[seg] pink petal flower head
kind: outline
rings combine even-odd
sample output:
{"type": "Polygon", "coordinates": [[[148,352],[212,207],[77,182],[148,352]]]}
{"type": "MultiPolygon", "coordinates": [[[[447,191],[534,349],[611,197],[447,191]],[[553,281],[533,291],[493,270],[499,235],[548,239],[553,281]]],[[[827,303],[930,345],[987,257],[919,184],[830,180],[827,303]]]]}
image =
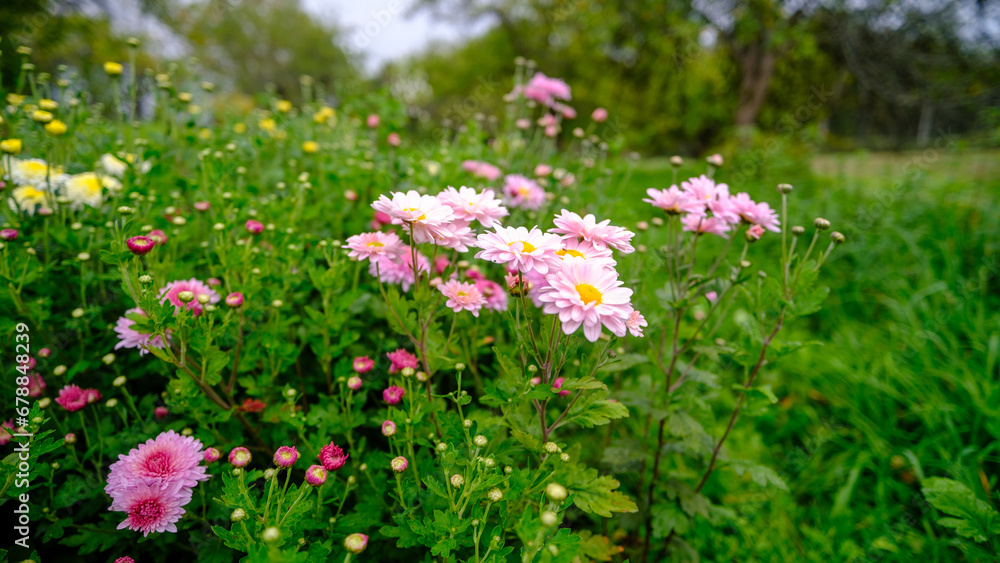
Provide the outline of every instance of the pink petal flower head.
{"type": "Polygon", "coordinates": [[[211,287],[218,287],[222,285],[222,281],[215,277],[211,277],[206,280],[207,284],[211,287]]]}
{"type": "Polygon", "coordinates": [[[780,221],[778,215],[766,202],[756,203],[750,198],[748,194],[741,192],[730,198],[731,207],[734,214],[738,216],[738,219],[747,224],[758,225],[764,229],[774,232],[780,232],[780,221]]]}
{"type": "Polygon", "coordinates": [[[244,467],[249,464],[252,459],[252,455],[248,449],[244,447],[238,447],[231,450],[231,451],[228,457],[230,463],[236,467],[244,467]]]}
{"type": "Polygon", "coordinates": [[[85,389],[84,392],[86,397],[86,401],[88,404],[93,403],[98,401],[102,398],[102,394],[98,390],[94,389],[85,389]]]}
{"type": "Polygon", "coordinates": [[[124,557],[117,558],[114,563],[135,563],[134,559],[128,556],[122,556],[124,557]]]}
{"type": "Polygon", "coordinates": [[[44,380],[38,372],[28,375],[28,384],[26,385],[28,394],[29,397],[36,398],[42,395],[47,386],[44,380]]]}
{"type": "Polygon", "coordinates": [[[453,279],[438,286],[439,291],[448,298],[445,305],[450,308],[456,313],[466,310],[472,313],[474,317],[479,317],[479,310],[486,304],[486,300],[479,291],[474,283],[463,282],[453,279]]]}
{"type": "Polygon", "coordinates": [[[565,380],[565,377],[557,377],[552,384],[552,390],[557,391],[559,396],[566,396],[570,394],[570,391],[566,390],[561,390],[561,387],[565,380]]]}
{"type": "Polygon", "coordinates": [[[692,232],[699,234],[714,234],[723,238],[728,238],[727,232],[730,230],[730,225],[725,221],[716,217],[705,217],[694,214],[689,214],[682,219],[683,231],[692,232]]]}
{"type": "Polygon", "coordinates": [[[371,129],[377,128],[380,124],[380,115],[372,113],[368,115],[366,120],[366,124],[368,128],[373,128],[371,129]]]}
{"type": "Polygon", "coordinates": [[[203,459],[206,464],[211,464],[220,459],[221,455],[220,451],[213,447],[209,447],[204,451],[203,455],[203,459]]]}
{"type": "Polygon", "coordinates": [[[164,231],[159,229],[155,229],[151,231],[146,235],[160,245],[164,245],[168,242],[168,238],[164,231]]]}
{"type": "Polygon", "coordinates": [[[383,400],[390,405],[398,405],[405,394],[405,390],[399,386],[391,385],[383,391],[383,400]]]}
{"type": "Polygon", "coordinates": [[[706,161],[710,164],[716,167],[721,167],[723,164],[723,158],[720,154],[716,153],[706,158],[706,161]]]}
{"type": "Polygon", "coordinates": [[[264,225],[260,221],[253,219],[249,219],[245,224],[246,231],[252,234],[261,234],[264,230],[264,225]]]}
{"type": "Polygon", "coordinates": [[[325,467],[318,465],[311,465],[306,471],[306,482],[310,485],[316,487],[323,485],[327,478],[327,470],[325,467]]]}
{"type": "Polygon", "coordinates": [[[39,350],[38,355],[43,358],[48,358],[51,354],[51,349],[46,347],[39,350]]]}
{"type": "Polygon", "coordinates": [[[440,226],[430,242],[436,245],[456,250],[459,252],[467,252],[470,245],[474,246],[476,240],[468,221],[460,220],[457,219],[449,224],[440,226]]]}
{"type": "Polygon", "coordinates": [[[648,198],[641,200],[651,204],[655,207],[662,209],[671,215],[678,215],[684,213],[693,213],[700,214],[704,213],[705,205],[703,202],[694,199],[686,193],[681,191],[677,186],[671,186],[670,188],[659,190],[652,188],[647,189],[648,198]]]}
{"type": "Polygon", "coordinates": [[[556,116],[550,113],[546,113],[541,117],[537,120],[537,124],[542,127],[553,127],[558,126],[559,122],[556,116]]]}
{"type": "MultiPolygon", "coordinates": [[[[126,316],[122,316],[118,320],[114,329],[117,334],[119,341],[114,349],[129,348],[138,348],[140,351],[140,355],[146,355],[151,348],[161,349],[165,346],[162,337],[158,335],[154,336],[150,334],[140,333],[133,326],[137,323],[126,316]]],[[[133,308],[126,311],[126,314],[135,314],[146,316],[143,310],[139,308],[133,308]]]]}
{"type": "Polygon", "coordinates": [[[408,465],[408,461],[404,456],[399,456],[391,460],[390,465],[392,470],[396,473],[403,473],[407,469],[408,465]]]}
{"type": "Polygon", "coordinates": [[[281,446],[276,451],[273,458],[274,464],[282,468],[287,468],[292,466],[297,461],[299,454],[294,446],[281,446]]]}
{"type": "Polygon", "coordinates": [[[477,246],[482,249],[474,257],[502,264],[507,264],[508,268],[513,268],[521,272],[536,271],[544,276],[551,268],[559,266],[559,258],[555,253],[562,248],[559,236],[544,233],[535,226],[530,231],[524,227],[496,227],[494,232],[481,233],[477,238],[477,246]]]}
{"type": "Polygon", "coordinates": [[[447,270],[451,263],[447,257],[443,256],[440,256],[435,259],[434,264],[434,270],[437,274],[442,275],[447,270]]]}
{"type": "Polygon", "coordinates": [[[361,389],[363,382],[361,378],[355,375],[348,378],[347,383],[348,388],[355,391],[361,389]]]}
{"type": "Polygon", "coordinates": [[[401,139],[399,134],[395,132],[391,132],[387,137],[387,143],[391,146],[395,147],[399,147],[401,143],[401,139]]]}
{"type": "Polygon", "coordinates": [[[355,554],[360,554],[365,550],[369,539],[367,535],[359,533],[354,533],[345,537],[344,544],[345,549],[350,553],[355,554]]]}
{"type": "Polygon", "coordinates": [[[59,395],[55,400],[58,404],[68,411],[73,412],[80,410],[87,405],[87,393],[82,389],[75,385],[68,385],[60,390],[59,395]]]}
{"type": "Polygon", "coordinates": [[[591,116],[593,121],[600,123],[604,122],[608,117],[608,112],[604,107],[599,107],[593,111],[591,116]]]}
{"type": "Polygon", "coordinates": [[[551,174],[553,170],[551,166],[546,164],[539,164],[535,167],[534,172],[535,176],[542,177],[547,176],[551,174]]]}
{"type": "Polygon", "coordinates": [[[484,307],[491,310],[500,312],[508,310],[508,294],[501,285],[491,280],[483,278],[476,280],[475,285],[477,290],[482,294],[485,299],[484,307]]]}
{"type": "Polygon", "coordinates": [[[318,456],[323,467],[330,471],[334,471],[340,469],[347,461],[349,454],[344,453],[340,447],[331,442],[327,445],[322,447],[318,456]]]}
{"type": "Polygon", "coordinates": [[[210,210],[210,202],[206,201],[199,201],[194,203],[194,208],[197,210],[202,212],[210,210]]]}
{"type": "Polygon", "coordinates": [[[221,298],[218,294],[207,285],[196,278],[192,278],[189,280],[180,280],[171,282],[162,290],[160,295],[161,301],[168,301],[175,306],[175,312],[179,312],[183,306],[191,310],[195,316],[201,315],[203,311],[203,307],[198,298],[203,295],[208,296],[208,303],[217,303],[221,298]],[[187,303],[182,302],[178,295],[186,291],[193,292],[196,298],[187,303]]]}
{"type": "Polygon", "coordinates": [[[516,121],[515,124],[519,129],[526,130],[531,127],[531,120],[527,118],[521,118],[516,121]]]}
{"type": "Polygon", "coordinates": [[[238,292],[233,292],[228,295],[225,299],[225,304],[232,308],[239,308],[244,302],[244,297],[242,293],[238,292]]]}
{"type": "Polygon", "coordinates": [[[565,82],[559,79],[549,77],[538,71],[528,82],[523,89],[523,95],[527,98],[546,105],[552,105],[556,99],[567,100],[571,100],[571,89],[565,82]]]}
{"type": "Polygon", "coordinates": [[[556,253],[563,262],[578,260],[583,260],[595,264],[599,264],[612,269],[617,264],[613,257],[612,249],[605,247],[599,247],[592,243],[587,241],[574,238],[564,238],[561,242],[563,247],[556,253]]]}
{"type": "Polygon", "coordinates": [[[431,242],[436,236],[440,235],[441,227],[450,223],[454,218],[454,214],[451,208],[441,203],[436,197],[428,195],[422,195],[414,189],[405,193],[401,192],[393,192],[390,198],[382,194],[378,200],[372,203],[373,209],[386,213],[392,218],[392,223],[403,226],[405,232],[412,232],[414,242],[419,243],[431,242]]]}
{"type": "Polygon", "coordinates": [[[568,105],[564,104],[557,104],[554,109],[561,114],[564,119],[574,119],[578,116],[576,110],[572,107],[568,105]]]}
{"type": "Polygon", "coordinates": [[[384,420],[381,426],[381,431],[384,436],[389,437],[393,436],[397,430],[397,425],[393,421],[389,420],[384,420]]]}
{"type": "Polygon", "coordinates": [[[166,418],[169,414],[169,410],[163,406],[159,406],[154,409],[154,415],[157,419],[161,419],[166,418]]]}
{"type": "Polygon", "coordinates": [[[754,241],[758,240],[762,237],[766,230],[760,225],[754,224],[749,227],[746,232],[746,237],[750,240],[754,241]]]}
{"type": "Polygon", "coordinates": [[[494,181],[502,175],[502,171],[497,167],[489,163],[483,162],[479,162],[474,175],[477,177],[482,178],[490,182],[494,181]]]}
{"type": "Polygon", "coordinates": [[[386,225],[392,223],[392,217],[386,213],[377,210],[374,214],[374,221],[381,225],[386,225]]]}
{"type": "Polygon", "coordinates": [[[200,464],[204,457],[202,443],[195,438],[178,434],[171,429],[135,447],[126,455],[120,455],[118,460],[111,465],[105,490],[114,500],[113,509],[121,510],[119,500],[123,492],[138,480],[148,484],[171,484],[176,483],[188,489],[209,478],[205,467],[200,464]]]}
{"type": "Polygon", "coordinates": [[[10,228],[0,230],[0,239],[7,241],[13,241],[17,239],[19,234],[17,230],[10,228]]]}
{"type": "Polygon", "coordinates": [[[386,354],[391,363],[389,370],[390,374],[396,373],[404,368],[408,367],[416,369],[418,365],[418,358],[413,354],[401,348],[386,354]]]}
{"type": "Polygon", "coordinates": [[[611,248],[627,254],[635,251],[629,242],[636,234],[621,227],[610,225],[610,220],[605,220],[598,223],[594,215],[590,214],[582,217],[578,214],[563,209],[554,219],[555,228],[548,230],[567,238],[577,238],[590,243],[599,248],[611,248]]]}
{"type": "Polygon", "coordinates": [[[632,291],[623,287],[615,271],[586,261],[566,262],[559,271],[546,276],[547,285],[539,296],[545,314],[558,314],[565,334],[573,334],[582,324],[585,337],[592,343],[599,338],[603,326],[619,337],[624,336],[626,331],[625,323],[632,309],[630,303],[632,291]]]}
{"type": "Polygon", "coordinates": [[[356,373],[363,374],[368,372],[375,367],[374,361],[367,356],[355,357],[352,363],[352,368],[356,373]]]}
{"type": "Polygon", "coordinates": [[[402,252],[404,245],[396,233],[375,231],[351,236],[342,247],[349,250],[349,258],[360,261],[367,259],[373,262],[382,257],[395,258],[402,252]]]}
{"type": "Polygon", "coordinates": [[[643,328],[649,325],[643,316],[639,311],[633,310],[630,314],[626,324],[627,328],[632,335],[636,337],[643,337],[643,328]]]}
{"type": "Polygon", "coordinates": [[[494,191],[488,188],[478,193],[475,189],[463,186],[457,189],[450,186],[436,196],[442,203],[452,209],[455,217],[469,222],[477,221],[486,228],[490,228],[499,223],[501,219],[510,213],[495,196],[494,191]]]}
{"type": "Polygon", "coordinates": [[[706,206],[712,201],[729,196],[728,184],[716,184],[714,180],[704,175],[700,176],[691,178],[681,183],[682,191],[690,198],[706,206]]]}
{"type": "Polygon", "coordinates": [[[718,299],[718,295],[716,291],[710,291],[705,294],[706,299],[711,303],[714,304],[718,299]]]}
{"type": "Polygon", "coordinates": [[[545,203],[546,192],[538,183],[531,179],[521,175],[509,175],[505,177],[504,194],[509,205],[516,208],[533,209],[538,209],[545,203]]]}
{"type": "Polygon", "coordinates": [[[157,244],[152,238],[145,236],[135,236],[126,240],[126,245],[130,251],[135,255],[140,256],[144,255],[151,251],[157,244]]]}
{"type": "Polygon", "coordinates": [[[118,525],[118,529],[128,528],[133,531],[141,531],[145,537],[154,532],[177,532],[176,523],[184,514],[183,506],[190,502],[192,491],[178,482],[148,484],[140,479],[121,491],[121,495],[111,509],[128,513],[126,519],[118,525]]]}

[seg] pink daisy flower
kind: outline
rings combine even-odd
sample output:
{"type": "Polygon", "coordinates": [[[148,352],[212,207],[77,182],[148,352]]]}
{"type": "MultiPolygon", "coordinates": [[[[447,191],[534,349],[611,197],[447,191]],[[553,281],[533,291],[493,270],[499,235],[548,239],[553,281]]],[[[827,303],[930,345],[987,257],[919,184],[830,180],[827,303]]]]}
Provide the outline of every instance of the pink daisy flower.
{"type": "Polygon", "coordinates": [[[484,162],[472,160],[467,160],[462,162],[462,168],[475,176],[491,182],[499,178],[502,173],[499,168],[491,164],[484,162]]]}
{"type": "Polygon", "coordinates": [[[728,238],[727,232],[732,228],[727,222],[717,217],[706,217],[693,214],[689,214],[682,219],[683,229],[685,231],[703,234],[707,233],[716,235],[724,238],[728,238]]]}
{"type": "Polygon", "coordinates": [[[352,367],[354,371],[360,374],[364,374],[373,369],[375,364],[374,361],[367,356],[362,356],[360,357],[355,357],[352,363],[352,367]]]}
{"type": "Polygon", "coordinates": [[[632,336],[639,337],[643,337],[643,327],[649,326],[643,315],[638,310],[632,310],[626,322],[626,326],[632,336]]]}
{"type": "Polygon", "coordinates": [[[559,258],[555,253],[562,248],[559,237],[544,233],[535,226],[529,231],[526,227],[496,227],[494,232],[481,233],[477,239],[477,246],[482,249],[474,257],[506,265],[522,272],[536,271],[540,274],[547,274],[550,269],[558,266],[559,258]]]}
{"type": "Polygon", "coordinates": [[[545,200],[546,192],[538,183],[531,179],[521,175],[509,175],[505,177],[504,193],[510,206],[519,208],[530,209],[538,209],[544,204],[545,200]]]}
{"type": "Polygon", "coordinates": [[[404,368],[408,367],[416,369],[418,365],[418,358],[413,354],[401,348],[393,352],[390,352],[386,354],[391,363],[389,370],[388,370],[390,374],[396,373],[404,368]]]}
{"type": "Polygon", "coordinates": [[[151,485],[161,483],[168,484],[177,483],[186,488],[190,488],[209,478],[205,467],[198,465],[204,458],[202,442],[192,437],[179,435],[171,429],[133,449],[126,455],[119,455],[119,460],[111,465],[105,490],[114,499],[112,509],[121,511],[121,493],[135,482],[140,481],[151,485]]]}
{"type": "Polygon", "coordinates": [[[450,308],[456,313],[466,310],[472,313],[475,317],[479,317],[479,310],[486,304],[486,300],[477,288],[475,283],[463,282],[452,279],[438,286],[439,291],[447,298],[446,306],[450,308]]]}
{"type": "Polygon", "coordinates": [[[459,252],[467,252],[470,245],[474,246],[476,239],[468,222],[464,220],[455,220],[449,224],[438,227],[432,241],[436,245],[453,249],[459,252]]]}
{"type": "Polygon", "coordinates": [[[651,188],[647,189],[647,194],[649,198],[641,200],[674,215],[685,213],[698,213],[702,212],[704,208],[704,204],[689,197],[686,193],[681,191],[677,186],[671,186],[670,188],[658,190],[651,188]]]}
{"type": "Polygon", "coordinates": [[[543,304],[543,311],[548,314],[558,314],[565,334],[573,334],[582,324],[585,337],[593,343],[600,337],[603,326],[619,337],[624,336],[626,331],[625,321],[629,319],[631,311],[630,298],[633,290],[621,287],[624,283],[619,280],[615,271],[581,261],[574,261],[565,264],[559,271],[545,276],[549,285],[538,298],[543,304]]]}
{"type": "Polygon", "coordinates": [[[332,442],[327,445],[322,447],[318,456],[321,463],[324,468],[330,471],[334,471],[340,468],[345,464],[350,454],[343,453],[343,449],[332,442]]]}
{"type": "Polygon", "coordinates": [[[76,385],[68,385],[60,390],[59,395],[55,400],[58,404],[68,411],[73,412],[80,410],[88,404],[88,393],[76,385]]]}
{"type": "Polygon", "coordinates": [[[555,78],[551,78],[540,72],[536,73],[523,88],[522,94],[528,99],[533,100],[546,105],[552,105],[556,99],[571,100],[571,89],[563,80],[555,78]]]}
{"type": "Polygon", "coordinates": [[[373,209],[386,213],[391,217],[393,224],[401,225],[408,233],[412,227],[412,235],[415,243],[423,243],[430,242],[438,232],[438,228],[453,221],[454,215],[450,207],[443,205],[435,196],[423,195],[413,189],[405,193],[394,192],[391,199],[382,194],[377,202],[372,203],[373,209]]]}
{"type": "Polygon", "coordinates": [[[743,221],[749,224],[758,225],[767,230],[774,232],[780,232],[780,221],[776,212],[765,202],[757,203],[752,200],[747,193],[741,192],[730,198],[732,208],[736,215],[743,221]]]}
{"type": "Polygon", "coordinates": [[[555,228],[548,230],[567,238],[577,238],[590,243],[599,248],[611,248],[627,254],[635,251],[629,242],[636,234],[621,227],[610,225],[610,220],[605,220],[598,223],[594,215],[590,214],[583,217],[576,213],[564,209],[554,219],[555,228]]]}
{"type": "Polygon", "coordinates": [[[209,303],[217,303],[221,298],[218,293],[213,290],[206,284],[195,278],[189,280],[180,280],[171,282],[162,290],[160,295],[161,301],[170,301],[175,307],[175,312],[179,312],[182,307],[187,307],[197,316],[203,312],[203,305],[198,301],[198,297],[205,294],[209,299],[209,303]],[[181,292],[189,291],[195,294],[195,299],[187,303],[182,302],[178,296],[181,292]]]}
{"type": "MultiPolygon", "coordinates": [[[[115,347],[115,349],[128,348],[138,348],[141,356],[147,354],[150,348],[162,349],[164,346],[163,338],[159,335],[143,334],[132,328],[137,323],[126,316],[122,316],[118,320],[114,329],[117,334],[120,341],[115,347]]],[[[138,314],[146,317],[144,312],[141,308],[133,308],[126,311],[126,314],[138,314]]]]}
{"type": "Polygon", "coordinates": [[[608,268],[612,268],[616,266],[616,262],[613,258],[612,250],[606,247],[596,247],[593,243],[573,238],[562,239],[562,249],[556,252],[562,261],[584,260],[590,263],[602,265],[608,268]]]}
{"type": "Polygon", "coordinates": [[[391,385],[383,391],[383,400],[390,405],[397,405],[405,394],[405,390],[399,386],[391,385]]]}
{"type": "Polygon", "coordinates": [[[469,222],[478,220],[485,228],[491,228],[509,213],[500,200],[495,198],[494,190],[488,189],[478,192],[475,189],[463,186],[457,189],[450,186],[436,196],[440,201],[452,209],[456,217],[469,222]]]}
{"type": "Polygon", "coordinates": [[[500,312],[508,310],[508,294],[500,284],[484,278],[480,278],[475,281],[475,287],[481,293],[485,300],[484,308],[500,312]]]}
{"type": "Polygon", "coordinates": [[[183,508],[191,499],[192,491],[178,482],[148,484],[142,481],[135,481],[120,492],[120,497],[110,509],[127,513],[126,519],[118,525],[118,529],[128,528],[133,531],[141,531],[145,537],[154,532],[177,532],[176,524],[185,512],[183,508]]]}
{"type": "Polygon", "coordinates": [[[765,231],[761,225],[754,224],[749,227],[746,232],[746,236],[753,240],[759,240],[763,235],[765,231]]]}
{"type": "Polygon", "coordinates": [[[392,232],[381,232],[377,231],[352,236],[348,238],[342,248],[349,249],[349,257],[359,261],[367,259],[373,262],[384,256],[390,258],[398,256],[404,246],[396,233],[392,232]]]}
{"type": "Polygon", "coordinates": [[[681,183],[682,190],[692,199],[703,205],[707,205],[710,201],[724,197],[728,197],[729,193],[727,184],[716,184],[714,180],[703,174],[698,177],[694,177],[681,183]]]}

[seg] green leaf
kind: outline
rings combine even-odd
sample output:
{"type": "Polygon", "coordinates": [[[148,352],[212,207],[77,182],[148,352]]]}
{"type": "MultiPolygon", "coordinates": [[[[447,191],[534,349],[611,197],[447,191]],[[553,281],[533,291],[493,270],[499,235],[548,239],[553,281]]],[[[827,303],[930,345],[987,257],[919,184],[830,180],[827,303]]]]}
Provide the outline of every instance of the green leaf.
{"type": "Polygon", "coordinates": [[[649,362],[649,358],[643,354],[629,353],[621,356],[614,362],[602,366],[598,371],[605,373],[618,372],[626,370],[637,365],[645,364],[649,362]]]}
{"type": "Polygon", "coordinates": [[[736,474],[741,477],[748,474],[754,482],[763,487],[772,485],[784,491],[789,491],[788,487],[786,483],[773,469],[750,461],[742,460],[734,460],[729,462],[729,466],[733,469],[736,474]]]}
{"type": "Polygon", "coordinates": [[[972,490],[962,483],[950,479],[938,478],[928,478],[922,482],[922,492],[930,504],[940,511],[955,517],[938,519],[938,524],[954,529],[958,534],[979,543],[984,542],[990,537],[1000,534],[1000,514],[988,503],[976,497],[972,490]]]}
{"type": "Polygon", "coordinates": [[[611,517],[613,512],[638,512],[637,506],[628,496],[615,490],[620,486],[620,482],[608,475],[598,476],[597,469],[588,469],[579,476],[584,478],[566,486],[573,495],[573,501],[576,506],[585,512],[591,513],[606,517],[611,517]]]}

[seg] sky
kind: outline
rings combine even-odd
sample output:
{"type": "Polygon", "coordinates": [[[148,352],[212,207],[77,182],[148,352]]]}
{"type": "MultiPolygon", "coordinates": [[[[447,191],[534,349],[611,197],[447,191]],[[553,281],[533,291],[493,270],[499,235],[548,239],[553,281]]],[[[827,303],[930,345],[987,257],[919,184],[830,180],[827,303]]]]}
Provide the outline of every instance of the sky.
{"type": "Polygon", "coordinates": [[[410,10],[414,0],[301,0],[305,8],[318,17],[336,24],[346,30],[345,47],[350,51],[362,55],[366,70],[371,73],[377,72],[385,63],[422,51],[433,42],[445,42],[450,43],[482,33],[490,23],[486,22],[470,26],[435,18],[425,10],[411,16],[410,10]]]}

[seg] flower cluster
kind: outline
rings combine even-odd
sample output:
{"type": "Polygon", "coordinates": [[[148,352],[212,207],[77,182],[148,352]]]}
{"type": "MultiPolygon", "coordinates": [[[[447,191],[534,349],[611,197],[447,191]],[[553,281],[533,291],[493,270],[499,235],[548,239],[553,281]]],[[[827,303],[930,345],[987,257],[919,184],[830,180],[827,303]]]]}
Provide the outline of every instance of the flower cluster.
{"type": "MultiPolygon", "coordinates": [[[[9,175],[14,184],[9,203],[10,210],[31,215],[38,213],[45,215],[51,214],[56,203],[63,202],[73,209],[81,209],[85,207],[100,207],[107,197],[120,194],[123,186],[121,181],[129,164],[113,155],[105,153],[95,165],[93,170],[69,175],[60,167],[41,159],[11,159],[9,175]]],[[[125,155],[126,160],[131,163],[137,162],[135,155],[125,155]]],[[[146,171],[150,163],[146,162],[136,170],[146,171]]]]}
{"type": "Polygon", "coordinates": [[[665,189],[647,189],[649,198],[642,200],[666,211],[669,215],[680,215],[684,230],[700,234],[708,233],[727,238],[730,231],[742,223],[748,225],[747,234],[748,239],[758,240],[765,231],[780,232],[780,222],[777,214],[766,202],[755,203],[746,192],[730,195],[728,185],[716,183],[704,175],[681,182],[680,189],[675,185],[665,189]]]}

